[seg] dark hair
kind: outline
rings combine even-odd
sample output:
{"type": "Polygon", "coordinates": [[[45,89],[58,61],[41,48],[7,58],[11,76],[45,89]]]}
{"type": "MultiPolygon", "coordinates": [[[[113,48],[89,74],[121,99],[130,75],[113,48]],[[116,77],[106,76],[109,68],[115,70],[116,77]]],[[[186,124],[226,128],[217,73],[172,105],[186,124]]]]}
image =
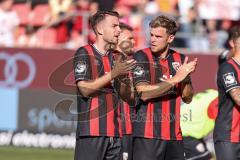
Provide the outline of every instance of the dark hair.
{"type": "Polygon", "coordinates": [[[121,30],[128,30],[132,32],[133,30],[134,29],[130,26],[124,23],[120,23],[119,26],[121,30]]]}
{"type": "Polygon", "coordinates": [[[239,26],[235,26],[231,28],[229,32],[229,40],[235,40],[239,38],[240,38],[240,27],[239,26]]]}
{"type": "Polygon", "coordinates": [[[119,18],[119,16],[118,12],[112,11],[99,11],[93,15],[90,20],[90,24],[94,32],[97,33],[96,31],[96,27],[98,23],[99,23],[105,19],[107,15],[114,16],[118,18],[119,18]]]}
{"type": "Polygon", "coordinates": [[[166,16],[162,15],[160,16],[159,16],[154,19],[150,22],[149,26],[152,28],[162,27],[167,29],[167,33],[171,35],[175,35],[178,30],[178,27],[176,22],[172,19],[166,16]]]}
{"type": "Polygon", "coordinates": [[[223,63],[227,61],[229,56],[231,53],[230,52],[232,51],[228,50],[224,50],[218,57],[218,64],[219,66],[223,63]]]}

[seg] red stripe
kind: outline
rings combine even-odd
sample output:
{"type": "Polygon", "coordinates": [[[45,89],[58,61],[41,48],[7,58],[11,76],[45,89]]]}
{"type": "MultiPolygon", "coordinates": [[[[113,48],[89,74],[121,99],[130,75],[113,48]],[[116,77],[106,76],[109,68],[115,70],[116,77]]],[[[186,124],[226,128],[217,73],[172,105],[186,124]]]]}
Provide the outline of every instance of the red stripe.
{"type": "Polygon", "coordinates": [[[175,114],[176,115],[175,122],[175,131],[176,139],[178,140],[182,140],[182,134],[180,124],[180,109],[181,101],[181,97],[179,97],[181,96],[177,97],[176,101],[176,105],[175,114]]]}
{"type": "MultiPolygon", "coordinates": [[[[240,140],[239,141],[240,129],[240,116],[239,109],[238,111],[239,106],[234,106],[233,109],[232,120],[231,133],[230,138],[231,142],[239,142],[240,140]]],[[[234,63],[233,59],[232,59],[228,61],[229,63],[233,65],[233,66],[237,72],[238,76],[238,82],[240,79],[240,72],[239,68],[235,62],[234,63]]]]}
{"type": "MultiPolygon", "coordinates": [[[[153,134],[153,113],[154,109],[153,111],[154,104],[151,102],[149,102],[147,108],[147,112],[145,126],[144,137],[152,138],[154,137],[153,134]]],[[[155,70],[153,64],[154,64],[151,50],[149,49],[151,48],[147,48],[142,51],[147,55],[149,61],[150,73],[151,84],[155,84],[155,70]]]]}
{"type": "MultiPolygon", "coordinates": [[[[112,93],[107,93],[106,96],[107,112],[107,133],[109,136],[113,136],[115,135],[114,132],[115,128],[114,123],[114,115],[113,100],[112,93]]],[[[111,68],[110,66],[110,62],[108,56],[104,56],[102,57],[104,68],[104,73],[106,73],[110,72],[111,68]]]]}
{"type": "Polygon", "coordinates": [[[106,96],[107,113],[107,133],[109,136],[113,136],[115,135],[114,132],[115,128],[114,121],[114,115],[113,100],[112,95],[111,93],[107,93],[106,96]]]}
{"type": "Polygon", "coordinates": [[[124,113],[125,117],[124,119],[126,128],[126,134],[131,134],[132,132],[131,116],[130,107],[125,101],[123,105],[124,109],[124,113]]]}
{"type": "MultiPolygon", "coordinates": [[[[176,96],[178,96],[176,100],[175,113],[175,135],[177,140],[182,140],[182,137],[180,125],[180,112],[181,100],[181,96],[179,95],[181,90],[181,85],[177,85],[178,95],[176,96]]],[[[183,64],[182,63],[181,57],[179,53],[174,53],[173,56],[174,62],[179,62],[179,64],[183,64]]]]}
{"type": "MultiPolygon", "coordinates": [[[[99,107],[98,101],[98,97],[99,96],[95,97],[91,100],[90,109],[90,123],[89,121],[90,129],[90,135],[99,136],[99,111],[98,107],[99,107]]],[[[95,56],[92,47],[89,45],[84,46],[84,47],[89,55],[90,63],[92,71],[92,79],[97,79],[98,77],[97,67],[96,66],[94,62],[95,62],[95,56]]]]}
{"type": "MultiPolygon", "coordinates": [[[[169,96],[167,95],[166,97],[165,95],[163,99],[162,97],[162,115],[161,119],[162,117],[161,124],[161,130],[162,134],[161,132],[162,137],[166,139],[166,140],[170,140],[170,117],[171,119],[170,110],[170,105],[169,96]]],[[[160,66],[165,69],[165,71],[164,75],[168,77],[166,78],[170,78],[169,68],[168,64],[168,60],[166,59],[162,60],[160,60],[160,66]]]]}
{"type": "Polygon", "coordinates": [[[99,136],[99,114],[98,105],[99,107],[98,101],[98,97],[96,97],[92,99],[91,102],[90,109],[91,107],[90,112],[90,135],[99,136]]]}
{"type": "Polygon", "coordinates": [[[145,124],[145,128],[144,137],[151,138],[155,137],[153,135],[153,103],[151,102],[149,102],[147,110],[146,120],[145,124]]]}

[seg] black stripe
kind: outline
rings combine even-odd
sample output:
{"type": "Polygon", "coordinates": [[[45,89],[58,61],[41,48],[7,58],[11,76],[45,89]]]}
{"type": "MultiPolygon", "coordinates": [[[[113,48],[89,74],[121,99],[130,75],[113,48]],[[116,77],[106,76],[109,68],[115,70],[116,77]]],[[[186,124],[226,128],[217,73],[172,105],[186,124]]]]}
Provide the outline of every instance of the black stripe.
{"type": "Polygon", "coordinates": [[[161,101],[157,101],[159,102],[155,102],[154,105],[154,112],[153,121],[154,119],[153,126],[153,136],[156,137],[160,137],[161,135],[161,123],[162,109],[162,105],[161,101]]]}
{"type": "Polygon", "coordinates": [[[184,60],[186,56],[182,54],[180,54],[181,62],[183,65],[184,61],[184,60]]]}
{"type": "Polygon", "coordinates": [[[133,123],[133,134],[136,136],[144,136],[145,132],[145,128],[147,111],[148,106],[147,108],[147,103],[142,102],[140,105],[136,106],[136,114],[135,119],[133,123]]]}
{"type": "Polygon", "coordinates": [[[90,123],[89,118],[90,102],[92,102],[88,99],[79,98],[78,103],[78,115],[79,113],[78,120],[78,130],[77,128],[79,135],[90,135],[90,123]]]}
{"type": "MultiPolygon", "coordinates": [[[[176,111],[176,99],[177,97],[175,93],[177,92],[177,90],[175,86],[174,88],[174,94],[170,94],[169,96],[170,106],[170,138],[172,139],[176,139],[175,130],[175,119],[177,118],[176,111]]],[[[170,56],[169,54],[168,63],[169,71],[170,75],[174,76],[176,73],[175,69],[173,67],[172,62],[174,62],[173,54],[171,54],[170,56]]]]}
{"type": "MultiPolygon", "coordinates": [[[[162,126],[161,128],[162,120],[162,103],[161,98],[156,98],[156,101],[154,101],[154,122],[153,126],[154,126],[153,136],[156,137],[160,137],[161,135],[162,130],[161,132],[161,130],[162,126]]],[[[160,64],[159,60],[156,56],[156,58],[154,58],[154,62],[156,67],[155,67],[156,83],[160,83],[162,81],[159,79],[163,76],[162,72],[162,68],[160,64]]]]}
{"type": "MultiPolygon", "coordinates": [[[[229,124],[225,127],[229,129],[226,130],[230,131],[228,134],[229,134],[227,138],[231,141],[231,133],[231,129],[233,124],[232,123],[234,116],[233,118],[233,113],[234,103],[229,94],[228,99],[230,101],[229,110],[231,112],[228,112],[226,107],[222,108],[224,107],[221,107],[222,111],[223,109],[222,113],[228,113],[227,120],[230,122],[226,124],[229,124]]],[[[234,69],[234,73],[236,76],[236,72],[234,66],[230,63],[227,64],[231,65],[234,69]]],[[[221,118],[223,119],[223,115],[221,118]]],[[[219,112],[221,112],[220,110],[219,112]]]]}

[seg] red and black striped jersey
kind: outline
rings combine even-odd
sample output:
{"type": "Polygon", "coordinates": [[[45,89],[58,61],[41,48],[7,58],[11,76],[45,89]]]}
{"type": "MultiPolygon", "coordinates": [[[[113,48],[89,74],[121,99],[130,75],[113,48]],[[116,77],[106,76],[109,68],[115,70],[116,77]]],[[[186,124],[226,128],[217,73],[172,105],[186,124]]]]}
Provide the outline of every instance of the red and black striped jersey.
{"type": "Polygon", "coordinates": [[[214,140],[217,141],[225,141],[236,142],[240,142],[240,106],[237,106],[231,97],[230,92],[232,89],[240,87],[240,64],[238,64],[233,58],[222,64],[219,68],[217,78],[217,82],[219,94],[219,98],[218,113],[217,118],[215,123],[214,136],[214,140]]]}
{"type": "Polygon", "coordinates": [[[132,125],[132,121],[135,115],[134,112],[134,106],[130,106],[128,103],[124,102],[122,102],[121,107],[121,113],[122,127],[122,131],[123,135],[127,135],[132,134],[133,127],[132,125]]]}
{"type": "MultiPolygon", "coordinates": [[[[90,97],[84,97],[80,95],[79,89],[77,89],[78,113],[78,117],[77,136],[108,136],[115,137],[122,136],[122,128],[120,111],[120,101],[118,96],[113,87],[113,83],[109,83],[108,85],[101,89],[94,95],[90,97]]],[[[78,49],[74,57],[74,72],[76,83],[79,81],[90,81],[102,76],[111,71],[113,64],[113,56],[111,52],[106,55],[101,55],[92,45],[88,45],[78,49]]]]}
{"type": "MultiPolygon", "coordinates": [[[[150,100],[146,102],[141,101],[136,107],[136,114],[135,118],[133,122],[133,135],[137,137],[156,138],[166,140],[182,140],[182,135],[180,127],[180,114],[181,92],[181,85],[180,83],[171,89],[163,96],[156,98],[150,100]]],[[[134,54],[134,59],[138,62],[133,72],[133,78],[135,87],[139,82],[146,82],[150,84],[154,84],[159,83],[163,81],[163,79],[168,79],[175,75],[177,70],[182,64],[184,60],[185,56],[176,52],[170,49],[166,57],[167,58],[162,59],[154,55],[149,48],[141,50],[134,54]]]]}
{"type": "MultiPolygon", "coordinates": [[[[127,102],[122,101],[121,107],[121,111],[122,127],[123,135],[128,135],[132,134],[133,129],[132,122],[134,118],[135,114],[135,112],[134,105],[130,106],[127,102]]],[[[129,71],[128,78],[131,84],[132,83],[133,83],[132,77],[132,73],[130,72],[129,71]]],[[[131,85],[131,90],[134,91],[133,85],[132,87],[131,85]]],[[[131,56],[127,57],[130,58],[134,58],[131,56]]]]}

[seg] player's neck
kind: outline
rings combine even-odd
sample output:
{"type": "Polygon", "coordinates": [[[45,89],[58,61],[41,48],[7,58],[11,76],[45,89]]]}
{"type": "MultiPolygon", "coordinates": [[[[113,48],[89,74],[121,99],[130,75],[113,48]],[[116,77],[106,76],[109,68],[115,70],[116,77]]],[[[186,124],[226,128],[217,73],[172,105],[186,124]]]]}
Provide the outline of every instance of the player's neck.
{"type": "Polygon", "coordinates": [[[160,57],[161,59],[165,59],[166,58],[168,53],[168,49],[166,50],[165,51],[161,53],[160,57]]]}
{"type": "Polygon", "coordinates": [[[100,39],[97,39],[93,45],[101,54],[105,55],[106,54],[108,50],[107,46],[108,44],[104,41],[100,39]]]}
{"type": "Polygon", "coordinates": [[[155,56],[160,58],[161,59],[165,59],[167,56],[169,49],[169,47],[166,47],[166,48],[155,53],[154,54],[155,56]]]}
{"type": "Polygon", "coordinates": [[[236,52],[235,52],[233,57],[235,61],[237,61],[240,65],[240,51],[236,52]]]}

